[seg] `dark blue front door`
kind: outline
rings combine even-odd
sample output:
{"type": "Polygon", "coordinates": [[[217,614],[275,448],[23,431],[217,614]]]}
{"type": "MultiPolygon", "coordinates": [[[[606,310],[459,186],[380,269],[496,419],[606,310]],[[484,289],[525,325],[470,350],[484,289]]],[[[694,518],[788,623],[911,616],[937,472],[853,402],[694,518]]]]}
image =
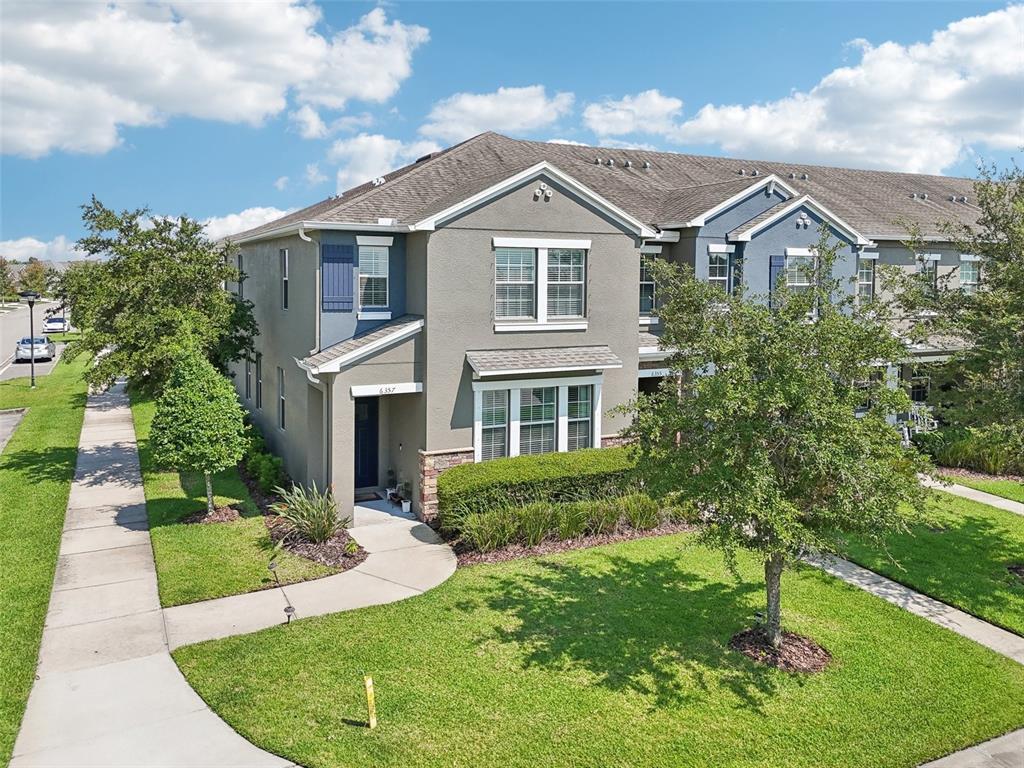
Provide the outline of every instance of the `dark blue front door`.
{"type": "Polygon", "coordinates": [[[375,398],[356,398],[355,403],[355,488],[374,487],[378,485],[378,457],[379,435],[378,412],[379,400],[375,398]]]}

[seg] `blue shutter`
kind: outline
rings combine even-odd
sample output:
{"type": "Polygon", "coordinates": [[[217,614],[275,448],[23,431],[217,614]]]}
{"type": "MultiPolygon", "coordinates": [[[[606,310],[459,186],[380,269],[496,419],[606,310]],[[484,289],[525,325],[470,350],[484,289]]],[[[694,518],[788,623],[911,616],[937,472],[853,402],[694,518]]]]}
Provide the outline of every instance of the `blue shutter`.
{"type": "Polygon", "coordinates": [[[782,255],[770,255],[769,280],[769,295],[774,294],[783,271],[785,267],[785,257],[782,255]]]}
{"type": "Polygon", "coordinates": [[[352,312],[354,304],[354,257],[355,249],[353,245],[325,245],[321,245],[322,308],[323,312],[352,312]]]}

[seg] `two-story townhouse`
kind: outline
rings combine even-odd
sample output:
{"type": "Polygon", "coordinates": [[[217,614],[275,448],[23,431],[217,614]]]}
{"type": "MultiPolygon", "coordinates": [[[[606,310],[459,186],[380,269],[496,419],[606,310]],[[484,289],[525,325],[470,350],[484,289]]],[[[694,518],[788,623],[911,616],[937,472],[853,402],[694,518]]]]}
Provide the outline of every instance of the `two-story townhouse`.
{"type": "MultiPolygon", "coordinates": [[[[691,265],[699,278],[750,296],[767,296],[780,279],[796,290],[807,280],[820,224],[826,221],[841,251],[834,271],[863,302],[879,291],[877,264],[889,263],[936,276],[954,271],[966,290],[976,290],[978,262],[940,239],[939,221],[975,221],[971,180],[521,141],[488,132],[289,216],[233,237],[246,278],[237,289],[254,302],[260,330],[257,361],[237,365],[233,372],[242,401],[296,480],[332,486],[342,511],[392,481],[409,483],[416,513],[429,519],[436,510],[436,475],[453,465],[505,456],[603,446],[616,442],[625,417],[609,411],[666,374],[657,335],[656,290],[644,266],[659,257],[691,265]],[[930,252],[912,254],[901,244],[908,223],[920,228],[930,252]]],[[[926,346],[908,350],[905,375],[911,376],[915,359],[936,359],[948,351],[926,346]]]]}

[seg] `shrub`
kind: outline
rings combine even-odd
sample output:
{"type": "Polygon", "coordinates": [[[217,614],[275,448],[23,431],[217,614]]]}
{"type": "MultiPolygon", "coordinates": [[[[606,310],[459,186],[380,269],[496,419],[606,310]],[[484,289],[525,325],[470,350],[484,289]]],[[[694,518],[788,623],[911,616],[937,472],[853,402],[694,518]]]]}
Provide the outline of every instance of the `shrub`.
{"type": "Polygon", "coordinates": [[[553,534],[557,533],[559,526],[559,511],[557,506],[549,502],[534,502],[515,510],[519,525],[519,540],[527,546],[536,546],[553,534]]]}
{"type": "Polygon", "coordinates": [[[623,515],[630,526],[638,530],[647,530],[657,527],[660,522],[659,506],[655,500],[644,494],[632,494],[615,499],[616,505],[621,509],[623,515]]]}
{"type": "Polygon", "coordinates": [[[595,535],[600,534],[608,534],[617,532],[622,515],[622,510],[611,498],[594,501],[590,506],[587,522],[587,533],[595,535]]]}
{"type": "Polygon", "coordinates": [[[620,495],[632,486],[633,462],[626,449],[621,447],[515,457],[457,466],[439,476],[437,490],[439,518],[442,526],[450,530],[461,530],[463,517],[506,506],[522,506],[535,502],[565,502],[587,500],[620,495]]]}
{"type": "Polygon", "coordinates": [[[290,490],[278,487],[273,490],[281,499],[271,505],[271,511],[290,522],[295,532],[308,541],[315,543],[323,543],[329,539],[349,522],[349,518],[340,517],[332,494],[329,490],[319,491],[314,483],[309,489],[294,484],[290,490]]]}
{"type": "Polygon", "coordinates": [[[512,543],[518,532],[519,526],[515,509],[499,509],[470,515],[465,518],[465,525],[462,531],[463,538],[471,548],[481,552],[486,552],[501,548],[512,543]]]}
{"type": "Polygon", "coordinates": [[[283,462],[281,458],[268,453],[259,453],[250,458],[246,465],[246,469],[263,493],[270,493],[282,485],[285,479],[285,474],[283,468],[283,462]]]}
{"type": "Polygon", "coordinates": [[[946,427],[939,430],[914,435],[912,440],[921,451],[929,455],[937,465],[951,467],[958,467],[991,474],[1024,473],[1024,459],[1014,447],[1014,442],[1009,430],[996,427],[980,428],[946,427]]]}
{"type": "Polygon", "coordinates": [[[587,531],[587,525],[591,502],[569,502],[558,505],[557,510],[557,536],[559,540],[567,540],[582,537],[587,531]]]}

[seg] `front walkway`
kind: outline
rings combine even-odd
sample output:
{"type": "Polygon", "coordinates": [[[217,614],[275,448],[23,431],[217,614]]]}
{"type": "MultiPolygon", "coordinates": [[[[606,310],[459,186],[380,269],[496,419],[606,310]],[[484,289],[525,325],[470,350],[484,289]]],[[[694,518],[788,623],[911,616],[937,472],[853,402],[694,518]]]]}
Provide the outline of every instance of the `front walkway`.
{"type": "Polygon", "coordinates": [[[170,649],[202,641],[258,631],[285,622],[285,608],[290,605],[294,610],[294,618],[305,618],[393,602],[421,594],[445,581],[454,573],[457,563],[454,553],[429,526],[390,511],[385,501],[356,505],[351,535],[369,554],[364,562],[352,569],[335,575],[282,587],[171,607],[163,610],[170,649]]]}
{"type": "Polygon", "coordinates": [[[1020,515],[1024,516],[1024,503],[1019,502],[955,483],[943,483],[926,478],[922,478],[922,484],[930,488],[942,491],[978,502],[992,506],[1020,515]]]}
{"type": "Polygon", "coordinates": [[[14,750],[11,768],[34,766],[233,766],[286,768],[292,763],[252,746],[216,716],[188,684],[169,655],[159,601],[132,418],[122,387],[88,399],[49,609],[42,639],[37,674],[14,750]]]}

